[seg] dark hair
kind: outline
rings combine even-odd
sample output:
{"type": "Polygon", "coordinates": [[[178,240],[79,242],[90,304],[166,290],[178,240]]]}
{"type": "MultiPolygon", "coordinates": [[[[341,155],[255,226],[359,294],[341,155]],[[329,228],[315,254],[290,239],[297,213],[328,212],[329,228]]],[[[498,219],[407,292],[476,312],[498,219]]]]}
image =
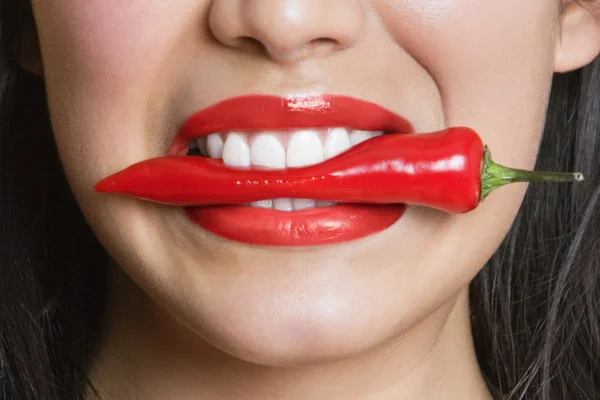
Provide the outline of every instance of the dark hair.
{"type": "Polygon", "coordinates": [[[600,57],[591,64],[576,72],[555,76],[547,116],[547,122],[538,157],[537,168],[548,170],[581,171],[587,179],[581,185],[531,185],[519,213],[503,243],[471,285],[472,326],[477,353],[482,369],[490,381],[513,399],[600,399],[600,161],[600,57]]]}
{"type": "Polygon", "coordinates": [[[2,0],[0,7],[0,266],[0,400],[35,400],[84,399],[87,382],[87,367],[99,328],[103,304],[106,256],[81,214],[66,182],[54,143],[46,105],[44,83],[41,78],[23,72],[16,65],[22,28],[33,23],[28,0],[2,0]]]}
{"type": "MultiPolygon", "coordinates": [[[[600,399],[600,313],[600,211],[597,206],[600,193],[600,128],[600,58],[581,70],[555,77],[545,132],[539,154],[538,169],[575,170],[585,173],[586,181],[578,185],[537,185],[530,188],[513,226],[500,248],[471,285],[472,329],[480,365],[490,383],[507,395],[507,399],[600,399]]],[[[21,71],[16,65],[22,27],[32,22],[28,0],[3,0],[0,6],[0,372],[0,398],[10,400],[83,400],[89,387],[88,366],[99,338],[106,282],[104,266],[107,256],[83,218],[66,182],[53,140],[42,79],[21,71]]]]}

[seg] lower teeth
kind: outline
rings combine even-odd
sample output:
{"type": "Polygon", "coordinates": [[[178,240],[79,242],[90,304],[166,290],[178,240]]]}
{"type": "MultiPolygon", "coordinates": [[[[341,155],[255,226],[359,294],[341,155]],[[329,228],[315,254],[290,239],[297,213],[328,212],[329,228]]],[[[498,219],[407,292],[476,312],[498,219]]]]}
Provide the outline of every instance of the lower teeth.
{"type": "Polygon", "coordinates": [[[329,201],[305,199],[301,199],[279,198],[281,199],[264,200],[250,203],[249,206],[257,208],[270,209],[289,212],[315,208],[330,207],[336,204],[336,203],[329,201]]]}

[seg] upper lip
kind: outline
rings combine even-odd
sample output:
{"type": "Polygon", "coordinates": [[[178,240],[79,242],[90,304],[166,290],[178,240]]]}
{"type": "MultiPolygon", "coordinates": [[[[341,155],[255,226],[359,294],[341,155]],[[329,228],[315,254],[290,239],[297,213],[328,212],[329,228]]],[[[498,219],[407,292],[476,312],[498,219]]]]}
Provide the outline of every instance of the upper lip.
{"type": "Polygon", "coordinates": [[[357,130],[408,133],[414,132],[412,124],[402,117],[374,103],[352,97],[326,94],[284,97],[268,95],[247,95],[227,99],[189,116],[182,126],[169,151],[169,155],[179,155],[186,154],[189,142],[196,137],[218,132],[272,130],[311,128],[343,127],[357,130]]]}

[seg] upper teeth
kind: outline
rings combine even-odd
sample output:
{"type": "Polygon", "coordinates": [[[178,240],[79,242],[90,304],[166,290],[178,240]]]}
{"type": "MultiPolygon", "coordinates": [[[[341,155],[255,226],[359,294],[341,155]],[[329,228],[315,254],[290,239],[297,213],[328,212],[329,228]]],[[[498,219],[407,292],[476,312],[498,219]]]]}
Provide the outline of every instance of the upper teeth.
{"type": "Polygon", "coordinates": [[[382,132],[351,130],[344,128],[331,128],[329,129],[304,129],[285,132],[260,132],[246,133],[238,132],[216,133],[195,139],[190,147],[198,147],[201,153],[212,158],[222,158],[225,165],[240,167],[258,166],[276,169],[282,169],[288,167],[298,167],[316,164],[335,156],[368,139],[382,134],[382,132]]]}
{"type": "MultiPolygon", "coordinates": [[[[259,166],[275,169],[282,169],[288,167],[301,167],[319,163],[326,159],[333,157],[366,140],[382,134],[383,132],[352,130],[344,128],[330,128],[328,129],[301,129],[283,132],[238,132],[216,133],[197,138],[190,143],[190,147],[198,147],[201,154],[213,158],[222,158],[224,164],[237,167],[259,166]]],[[[304,199],[276,199],[253,203],[253,206],[289,211],[315,207],[315,201],[304,199]]],[[[317,202],[316,206],[325,206],[333,204],[328,202],[317,202]]]]}

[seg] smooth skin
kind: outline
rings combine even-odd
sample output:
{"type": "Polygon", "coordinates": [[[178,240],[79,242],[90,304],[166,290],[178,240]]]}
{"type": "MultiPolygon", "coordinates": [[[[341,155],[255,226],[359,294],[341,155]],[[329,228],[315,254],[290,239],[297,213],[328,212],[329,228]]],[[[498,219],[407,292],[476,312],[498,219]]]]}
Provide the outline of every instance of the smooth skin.
{"type": "Polygon", "coordinates": [[[404,217],[387,231],[352,243],[300,249],[254,247],[219,239],[189,222],[180,209],[94,192],[93,187],[98,180],[137,161],[164,155],[187,115],[229,97],[253,93],[286,95],[318,92],[350,95],[378,103],[409,119],[419,132],[466,124],[479,132],[499,163],[531,169],[536,158],[553,73],[576,69],[592,61],[600,51],[600,4],[541,0],[174,0],[63,0],[59,2],[32,0],[41,52],[35,51],[34,35],[26,35],[22,67],[44,75],[55,137],[68,179],[86,218],[112,257],[105,334],[92,373],[103,398],[190,399],[371,399],[491,399],[475,359],[469,323],[467,286],[502,241],[523,199],[525,185],[514,185],[495,192],[480,208],[466,215],[452,215],[420,207],[409,207],[404,217]]]}

